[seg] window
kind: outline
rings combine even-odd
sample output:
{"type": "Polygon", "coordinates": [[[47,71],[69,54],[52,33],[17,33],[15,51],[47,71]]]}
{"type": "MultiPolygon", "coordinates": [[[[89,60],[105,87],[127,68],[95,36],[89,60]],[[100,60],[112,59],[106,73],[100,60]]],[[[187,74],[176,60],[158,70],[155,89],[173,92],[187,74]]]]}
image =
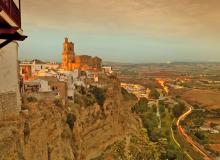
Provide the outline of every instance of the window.
{"type": "Polygon", "coordinates": [[[22,74],[25,74],[26,72],[26,71],[23,67],[22,69],[22,74]]]}

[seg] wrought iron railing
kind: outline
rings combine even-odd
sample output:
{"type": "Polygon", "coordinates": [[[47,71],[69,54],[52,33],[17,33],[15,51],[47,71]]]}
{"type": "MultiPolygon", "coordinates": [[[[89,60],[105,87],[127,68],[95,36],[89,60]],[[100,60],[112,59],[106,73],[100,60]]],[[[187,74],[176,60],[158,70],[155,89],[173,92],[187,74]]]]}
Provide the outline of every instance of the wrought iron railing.
{"type": "Polygon", "coordinates": [[[11,19],[20,27],[21,27],[21,15],[20,10],[16,5],[13,0],[0,0],[0,10],[4,10],[11,19]]]}

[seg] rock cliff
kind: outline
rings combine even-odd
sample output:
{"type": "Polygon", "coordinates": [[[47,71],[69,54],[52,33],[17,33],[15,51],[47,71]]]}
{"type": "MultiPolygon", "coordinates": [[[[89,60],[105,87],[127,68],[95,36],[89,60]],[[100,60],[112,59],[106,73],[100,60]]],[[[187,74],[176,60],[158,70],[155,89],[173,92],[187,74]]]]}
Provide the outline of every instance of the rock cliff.
{"type": "Polygon", "coordinates": [[[101,156],[106,150],[110,146],[122,140],[129,139],[133,135],[139,135],[141,124],[139,118],[131,113],[130,108],[136,103],[136,99],[124,91],[122,93],[119,81],[113,78],[103,78],[98,85],[96,84],[89,88],[77,88],[78,91],[76,95],[76,103],[68,102],[65,106],[58,100],[47,100],[47,99],[39,101],[32,99],[24,100],[23,109],[19,117],[10,118],[0,122],[0,160],[12,160],[16,159],[21,160],[89,160],[101,156]]]}

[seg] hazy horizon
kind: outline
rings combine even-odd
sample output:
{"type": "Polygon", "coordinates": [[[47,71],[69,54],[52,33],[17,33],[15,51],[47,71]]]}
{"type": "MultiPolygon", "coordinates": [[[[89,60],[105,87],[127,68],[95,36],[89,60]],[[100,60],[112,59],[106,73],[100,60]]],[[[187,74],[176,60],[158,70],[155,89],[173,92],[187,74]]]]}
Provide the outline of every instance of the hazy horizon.
{"type": "Polygon", "coordinates": [[[61,61],[62,46],[65,36],[75,43],[75,50],[77,54],[86,54],[94,56],[98,56],[105,61],[132,63],[136,63],[165,62],[169,61],[174,62],[220,62],[220,45],[217,43],[220,39],[220,9],[219,11],[220,3],[218,0],[187,0],[183,2],[176,0],[171,0],[167,1],[161,0],[123,0],[119,1],[113,0],[109,1],[97,0],[63,0],[62,2],[53,0],[44,1],[40,0],[36,1],[22,0],[22,14],[23,28],[28,39],[20,44],[20,59],[37,59],[57,61],[61,61]]]}

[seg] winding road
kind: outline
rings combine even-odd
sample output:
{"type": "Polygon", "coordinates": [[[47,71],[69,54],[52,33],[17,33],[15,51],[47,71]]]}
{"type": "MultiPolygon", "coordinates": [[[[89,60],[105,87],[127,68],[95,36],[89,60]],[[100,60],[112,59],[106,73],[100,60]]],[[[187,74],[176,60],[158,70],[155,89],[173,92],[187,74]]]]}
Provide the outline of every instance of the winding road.
{"type": "MultiPolygon", "coordinates": [[[[208,154],[203,151],[203,149],[200,144],[197,144],[199,143],[193,141],[187,134],[183,128],[180,124],[180,121],[183,121],[188,115],[192,113],[192,106],[191,106],[185,102],[183,102],[187,105],[185,106],[188,106],[189,110],[184,113],[178,118],[176,122],[176,127],[177,125],[178,130],[183,137],[185,138],[186,142],[187,142],[192,146],[194,150],[201,154],[204,160],[212,160],[208,154]]],[[[165,83],[165,81],[160,79],[157,79],[158,82],[167,94],[169,93],[169,91],[167,87],[166,87],[164,83],[165,83]]],[[[171,129],[172,135],[174,140],[176,144],[180,147],[180,145],[176,140],[173,134],[173,131],[171,127],[171,129]]],[[[162,92],[158,91],[160,92],[160,98],[159,98],[160,100],[163,96],[162,92]]],[[[189,156],[187,152],[187,156],[188,155],[190,159],[192,159],[190,155],[189,156]]]]}
{"type": "Polygon", "coordinates": [[[196,142],[193,141],[187,134],[183,128],[180,124],[180,121],[184,120],[190,113],[191,115],[192,109],[192,107],[190,106],[188,111],[184,113],[180,116],[176,122],[176,127],[177,125],[178,130],[183,136],[188,143],[192,146],[194,150],[201,154],[203,156],[204,160],[212,160],[212,158],[202,150],[200,145],[196,142]]]}

